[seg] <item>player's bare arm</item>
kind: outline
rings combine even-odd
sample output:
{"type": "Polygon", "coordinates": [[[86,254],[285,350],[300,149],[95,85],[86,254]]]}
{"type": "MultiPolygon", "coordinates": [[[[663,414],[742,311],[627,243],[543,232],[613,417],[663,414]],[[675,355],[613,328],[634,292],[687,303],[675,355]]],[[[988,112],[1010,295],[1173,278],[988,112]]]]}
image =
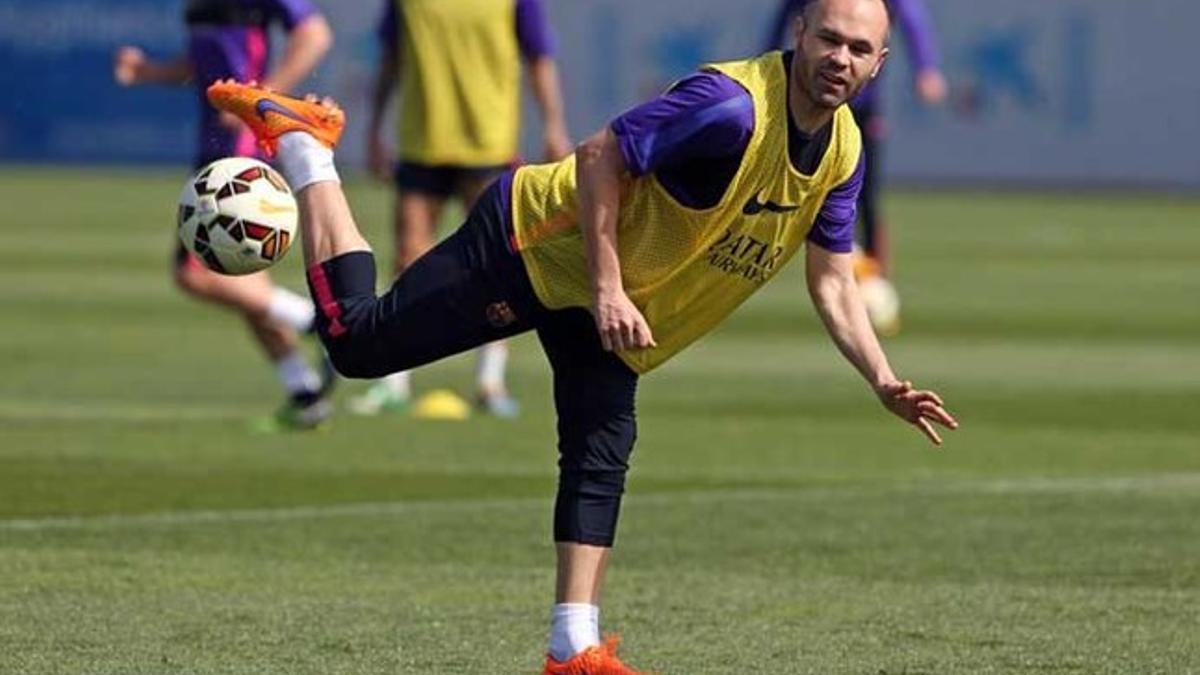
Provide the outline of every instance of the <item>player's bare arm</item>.
{"type": "Polygon", "coordinates": [[[948,94],[948,85],[944,75],[938,68],[927,68],[917,73],[914,82],[914,88],[920,100],[927,105],[939,105],[945,101],[948,94]]]}
{"type": "Polygon", "coordinates": [[[615,137],[609,128],[605,128],[581,143],[576,150],[576,170],[579,225],[583,232],[593,293],[593,312],[603,348],[608,351],[642,349],[656,345],[646,320],[624,291],[617,246],[617,229],[620,187],[620,178],[626,167],[615,137]]]}
{"type": "Polygon", "coordinates": [[[544,159],[548,161],[557,161],[571,152],[571,147],[565,119],[558,66],[554,58],[544,55],[530,60],[527,65],[531,87],[541,115],[544,159]]]}
{"type": "Polygon", "coordinates": [[[122,86],[161,85],[183,86],[192,79],[192,65],[185,54],[168,61],[155,61],[148,58],[141,48],[134,46],[123,46],[114,53],[114,80],[122,86]]]}
{"type": "Polygon", "coordinates": [[[310,75],[317,65],[333,45],[333,33],[327,21],[322,15],[316,14],[296,25],[289,33],[282,58],[278,66],[267,76],[262,84],[267,88],[283,92],[290,92],[301,82],[310,75]]]}
{"type": "Polygon", "coordinates": [[[854,278],[852,256],[829,251],[812,243],[807,247],[806,276],[809,293],[827,331],[840,351],[871,385],[885,407],[920,430],[934,444],[941,444],[942,440],[933,423],[955,430],[959,423],[945,410],[943,401],[935,392],[916,390],[910,382],[900,380],[895,376],[872,328],[854,278]]]}
{"type": "Polygon", "coordinates": [[[368,127],[368,161],[371,172],[377,179],[386,183],[391,183],[393,159],[384,132],[384,123],[386,114],[399,80],[398,50],[390,43],[387,48],[382,49],[371,94],[368,127]]]}

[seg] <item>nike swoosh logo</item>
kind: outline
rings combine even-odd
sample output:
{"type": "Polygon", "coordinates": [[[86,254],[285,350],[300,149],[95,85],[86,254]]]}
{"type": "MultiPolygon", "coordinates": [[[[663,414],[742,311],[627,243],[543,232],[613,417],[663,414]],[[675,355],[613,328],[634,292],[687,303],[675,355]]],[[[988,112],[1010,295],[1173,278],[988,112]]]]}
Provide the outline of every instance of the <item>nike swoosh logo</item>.
{"type": "Polygon", "coordinates": [[[768,200],[765,202],[759,201],[759,194],[756,194],[746,203],[743,209],[743,214],[749,216],[758,215],[765,211],[772,213],[779,214],[795,211],[799,209],[800,205],[781,205],[768,200]]]}
{"type": "Polygon", "coordinates": [[[259,209],[265,214],[273,214],[294,212],[295,208],[289,205],[278,205],[266,200],[259,200],[259,209]]]}
{"type": "Polygon", "coordinates": [[[307,122],[307,120],[293,111],[281,105],[270,99],[259,99],[256,105],[256,111],[261,120],[266,121],[267,113],[272,112],[297,121],[303,122],[307,122]]]}

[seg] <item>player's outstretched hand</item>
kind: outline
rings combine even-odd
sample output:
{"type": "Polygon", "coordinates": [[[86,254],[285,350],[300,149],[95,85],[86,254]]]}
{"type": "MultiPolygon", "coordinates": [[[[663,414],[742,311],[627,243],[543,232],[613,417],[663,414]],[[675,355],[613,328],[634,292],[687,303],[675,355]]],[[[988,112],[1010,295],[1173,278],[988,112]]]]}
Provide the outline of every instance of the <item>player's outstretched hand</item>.
{"type": "Polygon", "coordinates": [[[912,383],[907,381],[900,381],[884,384],[876,392],[884,406],[901,418],[917,427],[934,445],[940,445],[943,441],[932,423],[936,423],[950,430],[956,430],[959,425],[956,419],[945,410],[943,401],[935,392],[931,391],[914,389],[912,383]]]}
{"type": "Polygon", "coordinates": [[[925,105],[938,105],[944,102],[948,94],[948,85],[945,77],[938,69],[926,69],[917,74],[915,82],[915,88],[919,98],[925,105]]]}
{"type": "Polygon", "coordinates": [[[608,293],[601,293],[596,297],[593,312],[602,345],[606,351],[620,351],[647,348],[657,346],[649,327],[643,315],[623,291],[616,291],[608,293]]]}
{"type": "Polygon", "coordinates": [[[122,86],[127,87],[139,84],[141,71],[147,61],[145,53],[140,48],[132,46],[125,46],[118,49],[114,55],[114,67],[113,72],[115,81],[122,86]]]}

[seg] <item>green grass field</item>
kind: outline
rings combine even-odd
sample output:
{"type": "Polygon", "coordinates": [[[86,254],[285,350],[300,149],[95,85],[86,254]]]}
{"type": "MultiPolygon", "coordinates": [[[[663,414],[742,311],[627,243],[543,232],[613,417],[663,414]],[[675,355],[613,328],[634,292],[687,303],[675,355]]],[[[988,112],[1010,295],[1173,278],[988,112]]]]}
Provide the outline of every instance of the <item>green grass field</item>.
{"type": "MultiPolygon", "coordinates": [[[[885,413],[821,334],[795,264],[712,337],[643,381],[640,397],[640,438],[602,616],[605,631],[621,632],[630,664],[666,674],[1200,673],[1200,201],[1035,195],[899,194],[890,199],[907,328],[888,348],[899,373],[941,391],[964,425],[938,450],[885,413]]],[[[184,300],[167,281],[177,172],[0,170],[0,312],[0,673],[350,673],[529,674],[539,672],[552,596],[550,517],[555,453],[547,368],[534,339],[514,345],[512,379],[527,411],[517,423],[480,418],[461,424],[339,417],[326,433],[251,434],[247,421],[278,404],[277,387],[236,318],[184,300]]],[[[350,196],[372,241],[384,246],[388,196],[375,186],[355,185],[350,196]]],[[[472,359],[458,358],[417,373],[416,386],[470,389],[472,359]]],[[[301,289],[299,255],[291,255],[281,278],[301,289]]]]}

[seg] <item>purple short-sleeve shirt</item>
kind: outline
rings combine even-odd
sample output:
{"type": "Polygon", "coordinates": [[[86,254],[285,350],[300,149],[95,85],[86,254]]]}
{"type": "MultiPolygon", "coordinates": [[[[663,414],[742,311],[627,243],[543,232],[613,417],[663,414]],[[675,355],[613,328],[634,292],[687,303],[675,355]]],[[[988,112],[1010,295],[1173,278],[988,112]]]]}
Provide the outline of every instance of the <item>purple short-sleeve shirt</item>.
{"type": "Polygon", "coordinates": [[[213,81],[224,78],[233,78],[241,81],[262,80],[266,74],[267,62],[270,54],[269,27],[276,23],[288,31],[320,12],[310,0],[248,0],[217,2],[202,0],[193,0],[187,4],[185,16],[188,22],[188,54],[201,113],[197,160],[198,165],[226,156],[256,154],[254,139],[249,132],[235,133],[220,124],[217,112],[206,101],[205,90],[213,81]]]}

